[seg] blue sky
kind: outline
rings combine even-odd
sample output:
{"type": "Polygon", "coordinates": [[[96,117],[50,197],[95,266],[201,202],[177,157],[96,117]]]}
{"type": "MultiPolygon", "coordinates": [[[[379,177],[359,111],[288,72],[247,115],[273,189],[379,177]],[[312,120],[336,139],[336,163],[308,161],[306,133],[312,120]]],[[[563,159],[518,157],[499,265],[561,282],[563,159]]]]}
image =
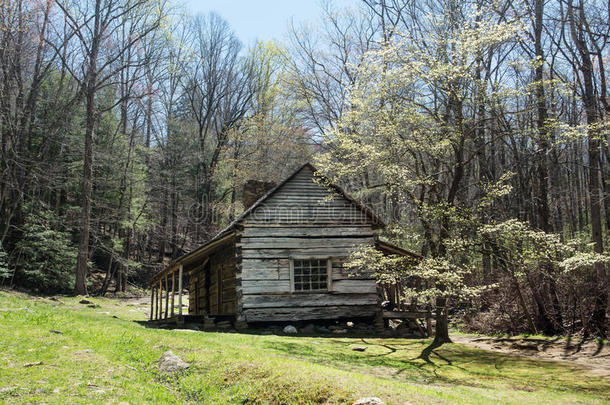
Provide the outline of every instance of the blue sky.
{"type": "MultiPolygon", "coordinates": [[[[186,5],[193,14],[215,11],[229,23],[235,33],[245,45],[251,45],[256,39],[267,40],[272,39],[283,40],[291,19],[297,24],[304,21],[315,22],[320,14],[321,6],[320,0],[186,0],[186,5]]],[[[348,5],[357,4],[358,0],[335,0],[336,5],[342,7],[348,5]]]]}

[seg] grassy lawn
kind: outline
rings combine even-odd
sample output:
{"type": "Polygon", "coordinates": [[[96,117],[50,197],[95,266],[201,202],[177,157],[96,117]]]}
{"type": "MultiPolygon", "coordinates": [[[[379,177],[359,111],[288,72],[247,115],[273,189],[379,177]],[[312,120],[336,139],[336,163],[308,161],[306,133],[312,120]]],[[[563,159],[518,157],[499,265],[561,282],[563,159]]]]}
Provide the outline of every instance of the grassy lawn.
{"type": "Polygon", "coordinates": [[[610,380],[594,376],[579,368],[557,362],[528,359],[451,344],[435,350],[427,363],[418,357],[429,340],[383,339],[365,339],[345,337],[307,337],[179,331],[148,329],[133,321],[145,319],[146,306],[125,304],[117,300],[91,298],[100,308],[92,308],[78,304],[78,298],[61,297],[59,302],[0,290],[0,403],[186,403],[348,403],[362,396],[377,396],[389,403],[399,404],[416,403],[516,403],[608,403],[610,399],[610,380]],[[181,375],[168,377],[158,374],[156,362],[163,352],[170,349],[192,365],[181,375]],[[364,352],[352,351],[354,345],[368,347],[364,352]]]}

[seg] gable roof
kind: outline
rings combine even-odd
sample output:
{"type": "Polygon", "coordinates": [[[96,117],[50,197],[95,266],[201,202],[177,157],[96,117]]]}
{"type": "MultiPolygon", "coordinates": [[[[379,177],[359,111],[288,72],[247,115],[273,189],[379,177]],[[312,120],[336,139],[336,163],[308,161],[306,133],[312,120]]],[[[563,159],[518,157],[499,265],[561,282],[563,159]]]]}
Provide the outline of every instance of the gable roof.
{"type": "Polygon", "coordinates": [[[291,180],[305,168],[309,168],[315,175],[320,177],[325,182],[327,187],[333,190],[338,194],[352,203],[369,217],[376,228],[385,228],[386,224],[367,207],[349,195],[340,187],[334,184],[325,176],[321,175],[315,167],[311,163],[306,163],[300,167],[289,176],[279,183],[256,201],[234,220],[211,239],[199,247],[189,252],[184,254],[170,262],[167,268],[171,268],[183,260],[194,255],[199,256],[206,251],[214,247],[218,246],[218,242],[222,242],[230,240],[232,235],[236,232],[238,225],[256,209],[279,190],[280,188],[291,180]]]}
{"type": "Polygon", "coordinates": [[[229,225],[218,233],[213,239],[216,239],[230,230],[233,229],[256,209],[260,206],[269,198],[277,192],[281,187],[292,179],[305,168],[309,168],[314,174],[323,179],[327,186],[332,189],[344,198],[352,202],[355,206],[366,214],[372,221],[373,225],[379,228],[385,228],[385,223],[367,207],[349,195],[340,187],[330,182],[330,180],[325,176],[321,175],[315,167],[310,163],[306,163],[300,167],[288,177],[267,192],[249,207],[229,225]]]}

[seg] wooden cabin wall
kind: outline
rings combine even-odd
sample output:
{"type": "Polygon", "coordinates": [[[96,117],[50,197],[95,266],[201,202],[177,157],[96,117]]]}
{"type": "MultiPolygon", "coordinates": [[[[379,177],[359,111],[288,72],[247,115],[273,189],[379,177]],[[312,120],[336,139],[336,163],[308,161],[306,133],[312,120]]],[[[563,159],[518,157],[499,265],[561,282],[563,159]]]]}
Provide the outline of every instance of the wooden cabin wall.
{"type": "Polygon", "coordinates": [[[378,298],[376,282],[371,275],[359,278],[350,277],[351,271],[345,268],[344,264],[350,253],[359,245],[373,243],[376,232],[370,219],[350,201],[338,196],[328,201],[329,191],[314,182],[312,171],[306,168],[285,184],[243,221],[243,229],[237,241],[237,249],[239,266],[237,276],[241,299],[240,310],[247,322],[372,317],[378,309],[378,298]],[[329,257],[332,261],[331,291],[318,293],[291,293],[290,259],[295,256],[301,258],[316,258],[329,257]]]}
{"type": "Polygon", "coordinates": [[[215,314],[235,314],[237,305],[235,262],[235,253],[234,244],[230,243],[218,251],[211,255],[210,260],[211,267],[210,290],[210,300],[211,306],[210,313],[215,314]]]}
{"type": "Polygon", "coordinates": [[[204,265],[204,260],[191,274],[189,280],[189,314],[235,314],[237,305],[235,266],[235,251],[233,243],[227,243],[226,245],[210,255],[209,261],[209,265],[204,265]]]}
{"type": "Polygon", "coordinates": [[[204,270],[205,267],[203,263],[202,263],[193,270],[190,275],[188,288],[189,294],[189,314],[193,315],[198,314],[203,314],[206,312],[207,298],[207,292],[205,287],[207,274],[204,270]]]}

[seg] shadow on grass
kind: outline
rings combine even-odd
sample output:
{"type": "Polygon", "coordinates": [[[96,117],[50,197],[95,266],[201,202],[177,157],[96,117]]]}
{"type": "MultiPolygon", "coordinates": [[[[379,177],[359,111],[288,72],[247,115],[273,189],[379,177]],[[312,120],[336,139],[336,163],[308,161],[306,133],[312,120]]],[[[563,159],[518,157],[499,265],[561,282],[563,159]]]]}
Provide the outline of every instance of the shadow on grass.
{"type": "MultiPolygon", "coordinates": [[[[263,338],[256,344],[271,354],[295,358],[313,363],[345,370],[353,370],[374,376],[428,384],[448,384],[490,389],[495,389],[498,385],[525,391],[547,390],[570,391],[595,395],[610,399],[607,381],[600,378],[574,378],[582,373],[582,369],[561,363],[478,349],[458,344],[434,345],[431,340],[418,338],[381,337],[372,333],[350,332],[344,335],[328,334],[310,334],[284,335],[279,328],[272,332],[269,328],[240,331],[230,330],[223,331],[263,338]],[[364,351],[354,351],[354,346],[367,345],[364,351]]],[[[536,342],[543,344],[539,339],[524,338],[536,342]]],[[[545,341],[544,346],[552,344],[545,341]]],[[[152,326],[143,322],[148,327],[152,326]]]]}
{"type": "MultiPolygon", "coordinates": [[[[437,342],[435,339],[431,344],[424,348],[421,353],[418,357],[419,358],[423,360],[427,363],[430,364],[434,364],[430,359],[430,355],[433,353],[435,349],[440,348],[443,344],[443,342],[437,342]]],[[[453,365],[451,361],[435,353],[438,356],[442,359],[446,361],[449,365],[453,365]]]]}
{"type": "Polygon", "coordinates": [[[608,398],[608,382],[600,378],[585,379],[573,377],[583,371],[578,368],[550,361],[544,361],[477,349],[457,344],[437,345],[428,340],[388,339],[350,339],[333,338],[316,340],[310,339],[301,341],[294,339],[265,341],[261,343],[270,351],[320,364],[343,369],[352,369],[386,378],[397,378],[418,383],[452,384],[480,388],[495,388],[499,385],[507,386],[513,389],[527,391],[548,389],[562,391],[570,390],[575,392],[593,394],[608,398]],[[363,352],[352,351],[352,346],[361,342],[369,347],[363,352]]]}

